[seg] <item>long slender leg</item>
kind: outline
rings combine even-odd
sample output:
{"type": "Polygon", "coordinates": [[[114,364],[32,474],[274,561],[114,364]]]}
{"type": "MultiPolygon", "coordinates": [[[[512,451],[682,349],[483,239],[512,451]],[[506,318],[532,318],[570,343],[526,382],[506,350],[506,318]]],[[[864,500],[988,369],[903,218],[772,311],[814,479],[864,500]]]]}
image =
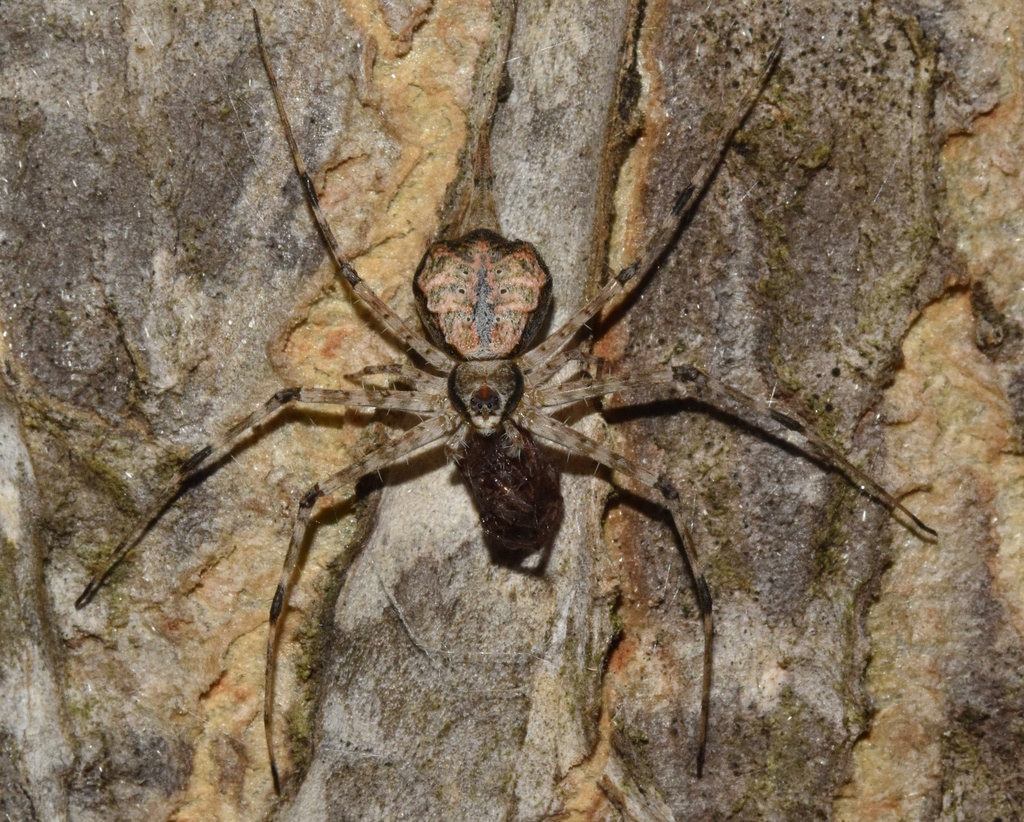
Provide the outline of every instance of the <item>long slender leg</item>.
{"type": "Polygon", "coordinates": [[[763,88],[781,52],[782,42],[780,38],[774,45],[757,80],[749,87],[742,101],[734,110],[727,124],[719,134],[713,149],[687,185],[680,191],[666,219],[648,244],[644,253],[605,284],[594,298],[581,308],[542,343],[521,358],[521,366],[533,384],[541,383],[553,373],[547,363],[560,349],[571,341],[579,330],[617,295],[622,292],[632,283],[640,283],[648,276],[674,239],[681,225],[700,197],[720,163],[731,138],[749,113],[763,88]]]}
{"type": "Polygon", "coordinates": [[[301,180],[319,230],[337,267],[351,286],[356,295],[366,303],[374,314],[389,331],[433,366],[443,371],[449,370],[453,363],[448,356],[436,348],[378,297],[360,276],[344,255],[336,238],[323,212],[314,186],[299,152],[262,36],[258,15],[254,7],[253,18],[258,48],[266,71],[298,174],[301,180]]]}
{"type": "Polygon", "coordinates": [[[284,610],[300,553],[304,543],[310,519],[317,501],[344,487],[353,485],[361,478],[394,463],[418,449],[428,445],[450,434],[456,428],[456,422],[446,414],[424,421],[395,440],[366,455],[362,461],[338,472],[328,479],[313,486],[301,499],[280,579],[271,605],[268,629],[264,703],[264,720],[266,741],[275,791],[280,793],[280,782],[274,754],[273,735],[274,674],[276,651],[280,626],[280,617],[284,610]]]}
{"type": "MultiPolygon", "coordinates": [[[[579,347],[574,347],[557,353],[540,368],[528,375],[530,385],[537,387],[556,376],[561,369],[570,363],[576,363],[580,365],[583,372],[587,374],[593,374],[597,373],[602,362],[602,358],[586,353],[579,347]]],[[[583,378],[578,378],[582,384],[583,378]]]]}
{"type": "Polygon", "coordinates": [[[81,609],[89,603],[112,571],[137,544],[180,492],[183,486],[197,474],[215,463],[229,452],[243,435],[255,428],[286,406],[294,402],[417,412],[434,415],[440,410],[444,398],[423,393],[385,389],[371,390],[337,390],[306,388],[287,388],[279,391],[267,402],[220,437],[193,454],[187,459],[133,528],[112,553],[104,567],[94,575],[76,602],[76,608],[81,609]]]}
{"type": "Polygon", "coordinates": [[[909,518],[915,527],[931,537],[937,537],[937,532],[925,524],[880,484],[852,463],[805,424],[757,400],[710,377],[695,367],[688,365],[669,367],[645,374],[578,382],[542,389],[533,394],[534,400],[540,407],[549,407],[633,389],[651,389],[658,386],[671,386],[679,398],[693,398],[734,415],[757,428],[782,439],[842,474],[863,492],[882,503],[891,511],[897,511],[909,518]]]}
{"type": "Polygon", "coordinates": [[[445,378],[433,375],[409,365],[398,363],[391,363],[364,367],[358,371],[345,375],[345,379],[355,383],[363,384],[363,378],[373,376],[384,376],[388,378],[390,384],[400,383],[409,385],[418,390],[427,390],[442,394],[447,393],[447,382],[445,378]]]}
{"type": "Polygon", "coordinates": [[[622,474],[629,479],[634,493],[669,512],[682,546],[683,557],[694,580],[704,631],[702,690],[696,771],[698,777],[702,776],[707,737],[710,701],[713,625],[712,599],[690,530],[679,504],[679,494],[670,482],[607,448],[565,424],[553,419],[535,408],[527,407],[522,410],[521,417],[524,426],[537,435],[575,454],[581,455],[622,474]]]}

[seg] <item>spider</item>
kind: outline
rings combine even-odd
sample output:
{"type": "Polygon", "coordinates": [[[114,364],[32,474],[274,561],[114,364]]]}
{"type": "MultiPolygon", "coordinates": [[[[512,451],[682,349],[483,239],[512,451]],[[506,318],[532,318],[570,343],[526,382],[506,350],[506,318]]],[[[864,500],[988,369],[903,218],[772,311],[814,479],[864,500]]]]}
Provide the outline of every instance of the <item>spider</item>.
{"type": "Polygon", "coordinates": [[[552,277],[534,245],[502,236],[490,194],[489,148],[481,137],[468,232],[430,246],[412,281],[422,333],[408,323],[374,293],[345,258],[325,216],[295,140],[254,9],[255,37],[299,178],[329,254],[357,299],[422,363],[369,366],[348,379],[383,375],[389,386],[348,389],[293,387],[282,389],[251,414],[187,459],[76,601],[76,608],[86,607],[117,565],[139,542],[190,481],[228,455],[240,439],[286,407],[300,402],[406,412],[421,416],[420,422],[309,489],[300,500],[284,564],[269,612],[263,716],[274,791],[280,792],[280,779],[274,753],[274,676],[280,624],[309,526],[319,502],[423,448],[442,442],[474,499],[486,541],[514,557],[527,557],[550,546],[560,523],[563,506],[556,463],[538,441],[617,472],[631,492],[668,512],[693,581],[703,628],[701,700],[695,770],[702,775],[708,736],[713,630],[712,597],[674,484],[595,441],[553,416],[553,411],[624,391],[664,389],[718,408],[792,445],[837,472],[892,511],[905,516],[920,533],[937,535],[892,495],[801,422],[710,377],[692,365],[679,365],[621,377],[599,377],[601,361],[573,345],[587,324],[620,295],[633,292],[657,266],[707,186],[732,137],[753,106],[781,53],[781,40],[772,49],[760,73],[731,114],[703,165],[682,189],[643,254],[608,280],[598,293],[541,342],[534,344],[551,308],[552,277]]]}

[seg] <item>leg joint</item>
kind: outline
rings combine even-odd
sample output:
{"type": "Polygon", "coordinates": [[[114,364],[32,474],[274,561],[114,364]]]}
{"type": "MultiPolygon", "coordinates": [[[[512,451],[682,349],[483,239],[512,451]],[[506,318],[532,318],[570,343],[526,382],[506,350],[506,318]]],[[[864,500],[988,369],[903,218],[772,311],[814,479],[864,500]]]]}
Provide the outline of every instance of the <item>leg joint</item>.
{"type": "Polygon", "coordinates": [[[699,381],[702,375],[700,371],[696,367],[689,365],[683,365],[681,366],[674,366],[672,369],[673,377],[676,381],[693,383],[699,381]]]}
{"type": "Polygon", "coordinates": [[[212,454],[215,449],[212,445],[208,445],[187,459],[179,471],[179,475],[183,476],[189,474],[201,464],[212,454]]]}
{"type": "Polygon", "coordinates": [[[774,410],[769,409],[769,413],[772,419],[779,423],[789,430],[801,433],[805,432],[805,427],[801,423],[786,415],[774,410]]]}
{"type": "Polygon", "coordinates": [[[270,611],[270,621],[272,625],[276,622],[283,608],[283,604],[285,589],[283,585],[279,583],[274,596],[270,611]]]}
{"type": "Polygon", "coordinates": [[[689,185],[679,193],[672,207],[672,213],[676,216],[682,214],[694,193],[694,185],[689,185]]]}
{"type": "Polygon", "coordinates": [[[319,484],[312,487],[303,497],[300,501],[299,506],[300,511],[307,511],[313,507],[322,494],[319,484]]]}
{"type": "Polygon", "coordinates": [[[271,405],[276,405],[280,406],[296,400],[300,397],[302,389],[297,387],[280,389],[273,397],[271,401],[271,405]]]}
{"type": "Polygon", "coordinates": [[[666,477],[660,477],[657,482],[657,488],[662,495],[667,499],[671,501],[676,501],[680,498],[678,492],[666,477]]]}
{"type": "Polygon", "coordinates": [[[695,580],[698,599],[701,610],[703,614],[710,614],[712,610],[712,601],[709,587],[702,573],[695,580]]]}
{"type": "Polygon", "coordinates": [[[634,263],[621,270],[616,277],[617,282],[622,286],[623,286],[633,279],[637,273],[637,265],[634,263]]]}

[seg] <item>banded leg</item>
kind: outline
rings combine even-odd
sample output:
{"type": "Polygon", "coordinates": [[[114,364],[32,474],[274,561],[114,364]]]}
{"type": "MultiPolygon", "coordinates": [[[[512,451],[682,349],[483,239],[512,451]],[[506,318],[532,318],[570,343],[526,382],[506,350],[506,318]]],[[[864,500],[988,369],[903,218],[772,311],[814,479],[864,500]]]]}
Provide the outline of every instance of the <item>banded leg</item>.
{"type": "Polygon", "coordinates": [[[388,379],[389,384],[406,384],[417,390],[426,390],[445,395],[447,391],[447,382],[445,378],[433,375],[407,364],[395,363],[365,367],[353,373],[344,375],[346,380],[363,385],[363,377],[383,376],[388,379]]]}
{"type": "Polygon", "coordinates": [[[573,339],[579,330],[602,310],[609,302],[633,283],[640,283],[648,276],[674,239],[687,215],[691,212],[721,162],[730,140],[749,113],[765,85],[781,53],[782,39],[775,43],[757,79],[747,90],[740,104],[734,109],[728,122],[719,134],[711,152],[686,186],[679,192],[667,217],[648,244],[645,252],[605,284],[594,298],[581,308],[541,344],[523,356],[521,362],[524,373],[531,375],[535,384],[542,382],[554,373],[549,362],[554,355],[573,339]]]}
{"type": "Polygon", "coordinates": [[[898,512],[909,518],[915,528],[933,538],[938,536],[936,531],[925,524],[879,483],[852,463],[805,424],[757,400],[710,377],[695,367],[687,365],[664,368],[647,374],[568,383],[534,392],[534,401],[542,407],[549,407],[635,389],[650,389],[657,386],[671,386],[679,398],[693,398],[733,415],[756,428],[781,439],[840,473],[861,491],[884,505],[892,512],[898,512]]]}
{"type": "Polygon", "coordinates": [[[435,368],[447,372],[453,364],[449,357],[431,344],[428,340],[410,326],[373,291],[359,275],[343,253],[319,202],[315,188],[299,152],[263,39],[257,11],[253,8],[253,19],[257,44],[270,84],[297,172],[300,178],[319,230],[335,264],[352,288],[356,295],[366,303],[374,314],[391,333],[435,368]]]}
{"type": "Polygon", "coordinates": [[[630,481],[631,490],[641,498],[668,511],[682,547],[682,554],[694,582],[704,631],[703,668],[696,772],[698,777],[702,776],[709,720],[713,629],[713,616],[711,596],[692,536],[679,502],[679,493],[669,481],[598,443],[567,425],[552,418],[535,408],[527,407],[521,413],[522,424],[536,435],[576,455],[580,455],[621,474],[630,481]]]}
{"type": "Polygon", "coordinates": [[[276,652],[280,629],[280,618],[286,606],[289,592],[312,513],[317,501],[344,487],[353,485],[363,477],[383,469],[415,451],[447,436],[455,430],[457,423],[450,417],[442,415],[424,421],[394,440],[369,453],[361,462],[338,472],[326,480],[313,486],[300,501],[279,583],[275,592],[270,611],[267,641],[264,704],[264,721],[266,742],[275,792],[280,794],[280,782],[274,754],[273,733],[274,676],[276,652]]]}
{"type": "Polygon", "coordinates": [[[585,376],[596,374],[603,362],[603,358],[587,353],[577,346],[557,353],[540,368],[526,375],[531,385],[540,386],[555,377],[561,369],[571,363],[577,363],[580,367],[581,376],[575,378],[574,381],[585,382],[585,376]]]}
{"type": "Polygon", "coordinates": [[[139,519],[136,525],[114,550],[104,567],[94,575],[74,605],[79,609],[86,607],[113,570],[138,543],[181,491],[184,485],[199,473],[217,462],[236,446],[239,439],[291,403],[327,404],[341,406],[408,411],[433,415],[438,413],[444,398],[418,392],[382,389],[376,390],[337,390],[306,388],[287,388],[281,390],[254,412],[231,428],[222,436],[190,456],[139,519]]]}

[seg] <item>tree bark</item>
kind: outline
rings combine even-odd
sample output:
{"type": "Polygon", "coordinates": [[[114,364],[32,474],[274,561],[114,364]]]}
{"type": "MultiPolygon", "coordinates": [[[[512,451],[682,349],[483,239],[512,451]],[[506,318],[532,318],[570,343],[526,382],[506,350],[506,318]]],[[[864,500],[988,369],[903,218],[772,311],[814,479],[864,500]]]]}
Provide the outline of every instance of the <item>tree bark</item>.
{"type": "Polygon", "coordinates": [[[536,2],[311,3],[287,10],[261,7],[264,32],[298,140],[344,250],[379,296],[411,317],[411,273],[465,191],[475,142],[497,95],[507,32],[512,36],[492,138],[496,204],[506,235],[534,242],[554,274],[557,323],[642,250],[780,36],[784,54],[681,236],[651,279],[596,324],[594,350],[613,374],[688,363],[807,422],[941,533],[930,543],[827,467],[712,409],[637,392],[572,417],[585,431],[671,479],[685,496],[715,604],[714,684],[705,776],[694,775],[701,649],[695,597],[665,518],[582,461],[569,460],[563,480],[567,514],[547,562],[536,574],[502,565],[485,548],[470,500],[438,448],[363,484],[319,518],[284,624],[277,685],[284,797],[272,794],[261,716],[266,620],[298,501],[310,486],[348,464],[403,418],[305,408],[269,425],[183,493],[84,611],[73,600],[181,461],[285,385],[344,386],[341,376],[403,355],[330,268],[302,197],[255,45],[248,6],[223,2],[43,7],[7,0],[0,29],[0,269],[2,346],[0,808],[11,819],[689,819],[1015,819],[1024,803],[1019,698],[1024,678],[1024,369],[1021,12],[1011,3],[865,5],[677,2],[550,5],[536,2]]]}

